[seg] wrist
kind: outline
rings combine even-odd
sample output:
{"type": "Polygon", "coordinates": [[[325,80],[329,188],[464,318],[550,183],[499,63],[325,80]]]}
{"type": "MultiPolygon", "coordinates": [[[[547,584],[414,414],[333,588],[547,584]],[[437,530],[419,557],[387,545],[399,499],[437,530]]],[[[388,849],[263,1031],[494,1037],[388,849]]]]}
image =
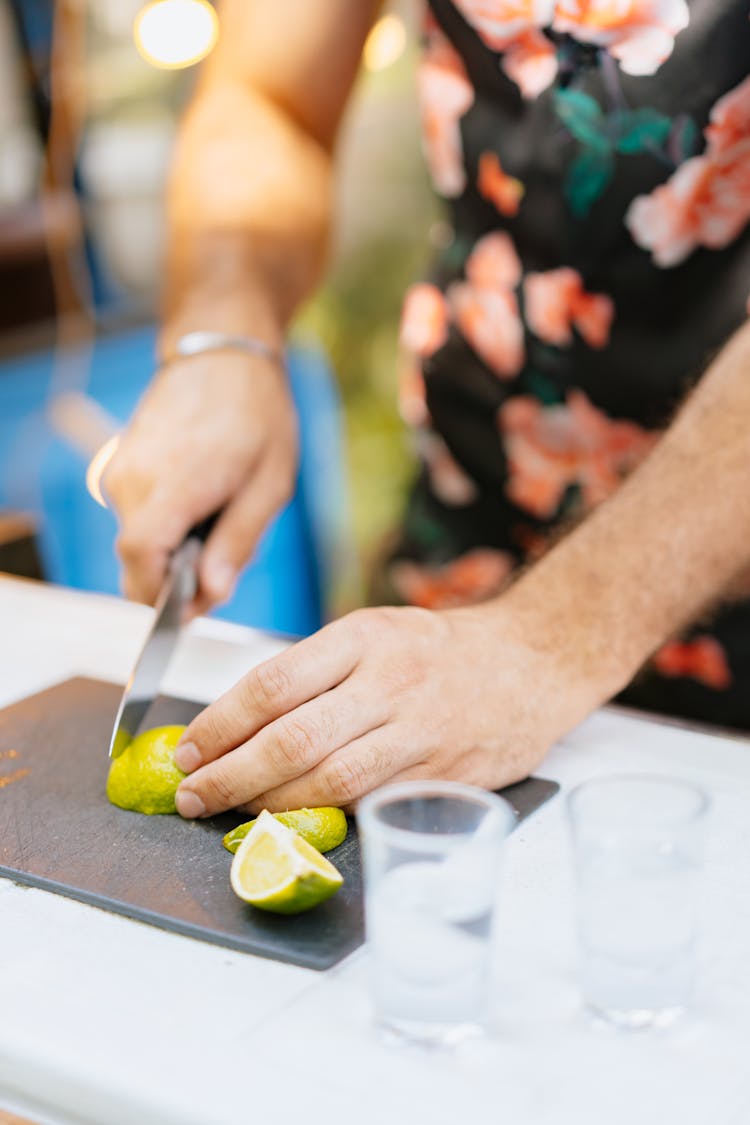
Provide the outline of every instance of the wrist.
{"type": "Polygon", "coordinates": [[[282,351],[259,336],[242,333],[234,333],[212,330],[196,329],[175,339],[172,352],[163,352],[158,359],[161,367],[183,359],[219,353],[234,353],[264,359],[279,366],[284,366],[284,356],[282,351]]]}
{"type": "MultiPolygon", "coordinates": [[[[508,635],[529,652],[529,658],[537,662],[540,672],[569,695],[574,710],[581,709],[580,719],[591,710],[607,701],[627,686],[654,646],[644,641],[636,621],[620,619],[620,611],[599,584],[591,582],[577,560],[563,558],[561,550],[559,557],[540,561],[488,607],[492,621],[491,628],[504,638],[508,635]]],[[[612,582],[611,593],[617,592],[612,582]]]]}
{"type": "Polygon", "coordinates": [[[177,355],[180,342],[196,332],[209,333],[232,338],[248,338],[261,341],[271,351],[283,356],[285,339],[285,326],[275,310],[270,296],[263,287],[247,283],[229,288],[207,281],[183,292],[178,300],[168,301],[158,341],[158,356],[171,357],[177,355]]]}
{"type": "MultiPolygon", "coordinates": [[[[530,753],[543,752],[617,692],[621,685],[615,677],[605,677],[594,663],[591,668],[580,656],[587,643],[585,638],[560,629],[552,607],[534,596],[529,602],[516,600],[514,588],[494,600],[473,606],[443,611],[457,636],[464,642],[464,663],[471,665],[473,681],[480,686],[485,725],[488,721],[497,731],[509,724],[509,699],[512,707],[510,734],[514,737],[513,753],[523,754],[526,743],[530,753]]],[[[539,758],[529,761],[533,770],[539,758]]]]}
{"type": "Polygon", "coordinates": [[[270,236],[266,239],[251,234],[227,230],[199,231],[190,226],[178,230],[173,221],[167,260],[160,348],[169,353],[178,338],[196,329],[260,337],[272,347],[282,350],[289,322],[298,303],[299,296],[288,270],[296,258],[291,249],[270,236]]]}

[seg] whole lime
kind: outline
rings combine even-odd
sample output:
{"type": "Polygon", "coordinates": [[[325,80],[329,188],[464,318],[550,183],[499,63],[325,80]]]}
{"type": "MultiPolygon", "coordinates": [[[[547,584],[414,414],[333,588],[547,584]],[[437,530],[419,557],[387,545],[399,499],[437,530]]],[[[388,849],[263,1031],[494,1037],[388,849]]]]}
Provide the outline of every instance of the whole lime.
{"type": "Polygon", "coordinates": [[[120,807],[149,815],[176,813],[175,798],[176,791],[185,774],[174,764],[174,751],[179,740],[186,727],[177,725],[154,728],[146,731],[134,738],[111,764],[106,787],[107,796],[111,803],[120,807]]]}

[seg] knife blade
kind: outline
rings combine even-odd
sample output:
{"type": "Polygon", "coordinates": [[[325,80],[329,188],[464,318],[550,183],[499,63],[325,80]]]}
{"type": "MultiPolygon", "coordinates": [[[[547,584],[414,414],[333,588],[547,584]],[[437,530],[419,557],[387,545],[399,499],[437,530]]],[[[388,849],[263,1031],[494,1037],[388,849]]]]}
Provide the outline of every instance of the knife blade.
{"type": "Polygon", "coordinates": [[[184,607],[195,597],[197,585],[197,564],[205,534],[193,531],[173,555],[156,603],[153,623],[124,690],[113,728],[109,748],[109,758],[117,758],[136,734],[149,708],[158,694],[162,679],[177,643],[183,622],[184,607]]]}

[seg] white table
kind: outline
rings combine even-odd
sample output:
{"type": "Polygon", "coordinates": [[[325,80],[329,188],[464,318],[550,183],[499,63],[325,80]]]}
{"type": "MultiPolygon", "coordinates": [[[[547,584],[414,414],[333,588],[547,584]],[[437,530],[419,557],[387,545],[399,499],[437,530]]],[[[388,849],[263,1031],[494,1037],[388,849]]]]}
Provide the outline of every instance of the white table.
{"type": "MultiPolygon", "coordinates": [[[[47,893],[0,881],[0,1105],[47,1123],[85,1122],[97,1125],[288,1125],[328,1125],[340,1119],[363,1125],[440,1125],[465,1121],[542,1125],[745,1125],[750,1117],[750,743],[673,728],[608,709],[595,715],[552,752],[543,772],[568,786],[585,778],[625,770],[666,772],[698,780],[715,799],[715,829],[710,851],[702,993],[695,1017],[666,1034],[619,1035],[590,1026],[578,1010],[563,801],[554,800],[515,832],[508,849],[496,1036],[449,1058],[394,1051],[378,1043],[370,1029],[365,987],[368,954],[362,949],[329,973],[320,974],[195,942],[47,893]]],[[[76,673],[123,681],[147,627],[150,610],[109,599],[0,578],[0,706],[76,673]]],[[[278,641],[236,626],[201,620],[192,627],[174,661],[166,689],[197,698],[213,698],[251,665],[280,647],[278,641]]]]}

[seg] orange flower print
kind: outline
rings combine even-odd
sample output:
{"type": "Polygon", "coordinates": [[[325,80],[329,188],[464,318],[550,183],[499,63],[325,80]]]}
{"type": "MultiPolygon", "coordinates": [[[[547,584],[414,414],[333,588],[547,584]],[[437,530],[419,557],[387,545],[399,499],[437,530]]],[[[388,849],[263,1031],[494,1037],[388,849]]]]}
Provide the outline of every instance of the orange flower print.
{"type": "Polygon", "coordinates": [[[502,66],[506,74],[519,88],[523,96],[529,99],[535,98],[551,85],[556,76],[558,68],[556,50],[550,40],[540,32],[533,30],[521,36],[509,45],[503,56],[502,66]]]}
{"type": "Polygon", "coordinates": [[[524,345],[523,326],[519,316],[517,299],[511,291],[496,291],[474,287],[466,283],[457,283],[449,288],[449,297],[454,311],[457,324],[463,336],[477,354],[500,379],[511,379],[518,375],[524,361],[524,345]]]}
{"type": "Polygon", "coordinates": [[[524,281],[524,305],[526,322],[531,330],[541,339],[558,347],[569,346],[573,341],[572,326],[576,328],[589,346],[598,349],[606,347],[614,314],[613,300],[603,294],[588,293],[584,290],[582,278],[576,270],[565,267],[542,273],[529,273],[524,281]]]}
{"type": "Polygon", "coordinates": [[[710,114],[709,123],[704,132],[710,152],[716,154],[726,151],[750,137],[750,76],[721,98],[714,106],[710,114]]]}
{"type": "Polygon", "coordinates": [[[457,324],[463,336],[477,354],[500,379],[512,379],[518,374],[524,362],[524,333],[514,289],[520,284],[522,268],[511,239],[505,232],[493,232],[479,240],[465,264],[466,281],[455,283],[449,287],[447,296],[457,324]]]}
{"type": "Polygon", "coordinates": [[[720,250],[736,238],[750,219],[750,77],[714,105],[705,134],[707,144],[703,154],[685,161],[667,182],[659,186],[650,195],[634,198],[624,220],[636,243],[652,252],[654,263],[664,268],[680,265],[698,246],[720,250]]]}
{"type": "Polygon", "coordinates": [[[491,49],[502,53],[501,65],[508,76],[519,88],[525,97],[534,98],[551,84],[557,73],[556,46],[542,33],[541,28],[551,24],[555,5],[554,0],[456,0],[456,5],[468,21],[491,49]]]}
{"type": "Polygon", "coordinates": [[[407,292],[403,306],[400,333],[401,344],[410,351],[422,357],[430,356],[444,344],[448,337],[448,317],[446,304],[442,293],[436,286],[426,283],[419,283],[412,286],[407,292]]]}
{"type": "Polygon", "coordinates": [[[580,488],[583,506],[589,510],[615,491],[625,476],[645,458],[659,435],[647,433],[633,422],[610,419],[595,407],[581,391],[570,391],[565,404],[546,407],[529,395],[510,398],[499,410],[499,425],[503,437],[508,469],[507,495],[511,501],[539,518],[548,519],[556,514],[567,489],[574,484],[580,488]]]}
{"type": "Polygon", "coordinates": [[[485,548],[478,548],[451,562],[442,565],[428,566],[405,560],[392,563],[391,578],[396,591],[408,604],[430,609],[444,609],[480,602],[500,591],[512,573],[514,564],[512,556],[502,551],[485,548]]]}
{"type": "Polygon", "coordinates": [[[518,212],[521,200],[524,194],[524,185],[517,179],[505,173],[496,154],[491,152],[484,152],[479,159],[477,187],[481,195],[494,204],[499,212],[509,217],[515,216],[518,212]]]}
{"type": "Polygon", "coordinates": [[[579,41],[604,47],[618,60],[623,71],[631,75],[653,75],[672,52],[675,38],[689,23],[689,10],[685,0],[556,0],[553,26],[555,31],[569,34],[579,41]]]}
{"type": "Polygon", "coordinates": [[[468,78],[461,58],[442,34],[433,30],[428,36],[418,72],[418,88],[425,153],[432,180],[437,192],[447,198],[458,197],[464,189],[466,181],[460,126],[460,120],[474,102],[474,90],[468,78]]]}
{"type": "Polygon", "coordinates": [[[554,81],[558,68],[556,46],[542,29],[549,28],[558,33],[567,33],[577,40],[604,48],[617,59],[624,72],[634,75],[652,75],[672,52],[676,36],[689,24],[689,12],[686,0],[456,0],[457,7],[491,49],[502,53],[501,66],[527,99],[536,97],[554,81]]]}
{"type": "Polygon", "coordinates": [[[474,286],[485,288],[504,289],[513,289],[519,284],[522,274],[522,266],[511,237],[506,232],[493,232],[481,238],[476,244],[466,263],[465,271],[468,279],[474,286]]]}
{"type": "Polygon", "coordinates": [[[445,442],[437,433],[425,431],[419,437],[419,451],[428,472],[432,491],[444,504],[454,507],[462,507],[470,504],[478,497],[478,489],[476,484],[454,458],[445,442]]]}
{"type": "Polygon", "coordinates": [[[724,649],[715,638],[705,635],[686,642],[672,641],[663,646],[651,660],[656,671],[662,675],[670,678],[689,677],[712,689],[719,691],[726,690],[731,686],[733,678],[724,649]]]}
{"type": "Polygon", "coordinates": [[[699,246],[711,249],[722,249],[738,236],[750,218],[750,138],[715,159],[707,155],[692,158],[683,164],[667,183],[657,188],[648,196],[636,197],[626,214],[626,222],[636,243],[645,249],[651,249],[655,265],[667,268],[679,265],[699,246]]]}
{"type": "Polygon", "coordinates": [[[556,4],[555,0],[457,0],[457,6],[467,20],[479,33],[485,42],[494,50],[503,50],[507,45],[515,42],[530,32],[551,24],[556,4]]]}

